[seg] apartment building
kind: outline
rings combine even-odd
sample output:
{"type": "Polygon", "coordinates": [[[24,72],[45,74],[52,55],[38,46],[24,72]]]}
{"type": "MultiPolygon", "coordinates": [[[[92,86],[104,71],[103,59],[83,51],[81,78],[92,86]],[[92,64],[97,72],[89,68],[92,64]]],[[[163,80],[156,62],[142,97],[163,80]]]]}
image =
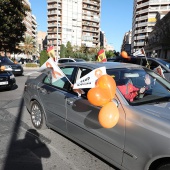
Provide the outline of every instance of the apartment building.
{"type": "Polygon", "coordinates": [[[101,4],[101,0],[47,0],[48,20],[47,46],[54,46],[55,52],[57,56],[58,56],[60,52],[60,48],[61,44],[62,44],[66,45],[68,41],[70,41],[72,46],[81,47],[79,46],[84,45],[87,47],[93,47],[100,46],[100,22],[101,4]]]}
{"type": "MultiPolygon", "coordinates": [[[[35,43],[34,44],[35,48],[37,45],[37,25],[36,18],[32,13],[32,11],[26,12],[27,15],[26,16],[24,19],[24,21],[23,21],[25,25],[27,30],[26,29],[25,36],[29,36],[33,37],[35,43]]],[[[27,58],[28,56],[26,54],[22,53],[18,54],[11,54],[12,59],[13,58],[15,57],[16,59],[20,59],[21,57],[23,58],[27,58]]],[[[30,4],[29,0],[23,0],[23,3],[29,6],[31,10],[31,2],[30,4]]],[[[32,58],[32,55],[36,56],[38,55],[37,52],[39,51],[36,52],[28,57],[32,58]]],[[[22,42],[19,44],[22,45],[22,42]]]]}
{"type": "Polygon", "coordinates": [[[131,53],[131,44],[132,34],[132,30],[129,30],[129,31],[125,33],[123,40],[122,46],[121,47],[121,51],[126,51],[128,54],[129,56],[131,53]]]}
{"type": "MultiPolygon", "coordinates": [[[[24,20],[24,22],[26,26],[27,30],[25,34],[26,35],[32,36],[32,37],[36,39],[37,29],[37,25],[36,18],[32,13],[31,11],[26,13],[27,15],[24,20]]],[[[29,1],[30,0],[24,0],[23,3],[26,3],[30,8],[31,10],[31,5],[29,1]]]]}
{"type": "Polygon", "coordinates": [[[131,46],[132,50],[131,51],[132,53],[145,46],[146,45],[146,41],[149,34],[153,29],[156,23],[156,17],[158,12],[165,12],[170,11],[170,0],[134,0],[133,14],[132,31],[132,42],[131,46]]]}

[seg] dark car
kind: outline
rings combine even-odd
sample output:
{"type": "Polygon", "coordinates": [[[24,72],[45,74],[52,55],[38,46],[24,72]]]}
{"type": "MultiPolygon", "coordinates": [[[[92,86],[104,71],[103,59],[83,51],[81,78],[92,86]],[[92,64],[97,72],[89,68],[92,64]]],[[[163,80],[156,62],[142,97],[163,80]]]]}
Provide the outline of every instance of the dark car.
{"type": "Polygon", "coordinates": [[[13,73],[8,71],[0,71],[0,90],[4,90],[4,89],[8,90],[12,89],[15,84],[16,84],[16,80],[13,73]]]}
{"type": "Polygon", "coordinates": [[[107,61],[108,62],[122,62],[123,60],[124,59],[120,56],[116,56],[112,58],[108,58],[107,61]]]}
{"type": "Polygon", "coordinates": [[[62,63],[71,62],[85,62],[85,60],[84,59],[74,58],[59,58],[58,61],[58,63],[62,63]]]}
{"type": "Polygon", "coordinates": [[[10,65],[12,67],[12,71],[14,75],[23,75],[23,68],[21,64],[17,64],[15,63],[7,57],[5,56],[0,56],[0,61],[1,65],[10,65]]]}
{"type": "Polygon", "coordinates": [[[156,67],[161,66],[163,73],[165,77],[169,82],[170,80],[170,61],[165,59],[159,58],[146,57],[142,56],[134,57],[132,56],[129,60],[125,59],[122,60],[123,62],[137,64],[143,66],[147,66],[147,60],[149,65],[148,68],[151,68],[149,69],[154,70],[156,67]]]}
{"type": "MultiPolygon", "coordinates": [[[[151,70],[141,66],[133,64],[114,62],[107,62],[103,63],[99,62],[80,62],[78,65],[76,62],[59,64],[60,69],[64,72],[67,77],[63,77],[55,81],[51,81],[51,75],[54,72],[47,71],[34,79],[28,79],[25,84],[24,95],[25,104],[29,112],[33,124],[36,129],[43,129],[47,127],[51,128],[59,132],[80,144],[101,157],[112,164],[124,170],[165,170],[165,167],[170,170],[170,96],[170,85],[168,81],[151,70]],[[101,68],[102,67],[106,67],[106,72],[115,79],[118,88],[116,88],[116,95],[113,102],[117,103],[117,108],[120,116],[117,125],[111,128],[103,128],[99,122],[98,118],[101,107],[98,107],[91,104],[87,98],[87,91],[90,89],[82,89],[86,92],[80,96],[72,89],[72,85],[70,85],[69,81],[73,84],[83,76],[95,69],[101,68]],[[136,98],[133,100],[126,99],[120,89],[120,86],[125,87],[123,83],[125,78],[130,79],[136,89],[145,88],[145,92],[136,93],[136,98]],[[145,79],[148,76],[149,81],[145,79]]],[[[127,92],[131,90],[130,87],[127,92]]]]}

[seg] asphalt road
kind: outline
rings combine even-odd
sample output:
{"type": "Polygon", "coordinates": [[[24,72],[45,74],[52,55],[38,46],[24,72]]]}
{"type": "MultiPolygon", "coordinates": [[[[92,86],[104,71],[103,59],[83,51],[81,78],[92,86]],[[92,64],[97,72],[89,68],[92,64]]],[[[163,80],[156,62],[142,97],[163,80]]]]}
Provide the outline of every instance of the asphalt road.
{"type": "Polygon", "coordinates": [[[20,76],[16,77],[16,81],[17,85],[13,90],[9,91],[1,91],[0,94],[0,170],[60,170],[114,170],[114,168],[102,160],[78,145],[61,135],[57,133],[50,129],[38,131],[34,129],[31,123],[30,117],[28,112],[24,105],[23,97],[24,84],[28,77],[36,77],[39,73],[35,70],[24,70],[24,76],[20,76]]]}

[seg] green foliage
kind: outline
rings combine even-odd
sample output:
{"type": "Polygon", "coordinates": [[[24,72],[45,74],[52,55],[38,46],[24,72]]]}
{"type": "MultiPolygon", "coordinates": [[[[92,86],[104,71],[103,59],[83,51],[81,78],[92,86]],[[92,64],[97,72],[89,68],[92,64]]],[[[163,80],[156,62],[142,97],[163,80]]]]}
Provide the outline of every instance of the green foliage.
{"type": "Polygon", "coordinates": [[[66,45],[65,57],[72,57],[73,55],[73,48],[70,42],[68,41],[66,45]]]}
{"type": "Polygon", "coordinates": [[[27,63],[26,62],[25,67],[38,67],[39,65],[35,63],[27,63]]]}
{"type": "Polygon", "coordinates": [[[86,47],[85,45],[80,46],[82,47],[76,46],[72,46],[70,42],[67,42],[66,48],[63,43],[60,48],[60,58],[70,57],[73,58],[79,58],[83,59],[87,61],[95,61],[96,59],[97,52],[98,52],[100,48],[99,47],[93,48],[86,47]]]}
{"type": "Polygon", "coordinates": [[[60,51],[60,58],[65,58],[65,56],[66,48],[64,44],[61,44],[60,51]]]}
{"type": "Polygon", "coordinates": [[[115,56],[116,55],[112,52],[114,51],[107,51],[105,52],[106,58],[111,58],[115,56]]]}
{"type": "Polygon", "coordinates": [[[30,10],[28,6],[24,5],[23,0],[0,0],[0,24],[1,22],[0,31],[0,51],[8,52],[12,53],[13,52],[17,52],[20,50],[16,48],[21,41],[23,41],[24,37],[23,37],[26,31],[26,27],[23,21],[26,15],[26,12],[30,10]]]}
{"type": "Polygon", "coordinates": [[[23,52],[28,55],[34,53],[36,50],[34,46],[34,41],[33,37],[29,36],[25,36],[24,39],[24,41],[19,45],[19,49],[23,52]]]}
{"type": "Polygon", "coordinates": [[[42,52],[41,50],[40,57],[40,66],[42,66],[48,59],[49,58],[47,53],[44,49],[42,52]]]}

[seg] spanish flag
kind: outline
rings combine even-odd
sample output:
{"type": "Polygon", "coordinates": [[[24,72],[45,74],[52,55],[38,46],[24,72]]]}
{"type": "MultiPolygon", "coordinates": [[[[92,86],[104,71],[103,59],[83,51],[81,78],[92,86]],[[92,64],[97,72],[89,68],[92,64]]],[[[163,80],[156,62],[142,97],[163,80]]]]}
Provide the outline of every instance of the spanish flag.
{"type": "Polygon", "coordinates": [[[56,61],[55,52],[53,46],[50,46],[47,50],[47,52],[50,58],[51,56],[55,62],[56,61]]]}
{"type": "Polygon", "coordinates": [[[99,51],[97,55],[97,61],[102,62],[107,62],[107,60],[104,49],[103,49],[99,50],[99,51]]]}

